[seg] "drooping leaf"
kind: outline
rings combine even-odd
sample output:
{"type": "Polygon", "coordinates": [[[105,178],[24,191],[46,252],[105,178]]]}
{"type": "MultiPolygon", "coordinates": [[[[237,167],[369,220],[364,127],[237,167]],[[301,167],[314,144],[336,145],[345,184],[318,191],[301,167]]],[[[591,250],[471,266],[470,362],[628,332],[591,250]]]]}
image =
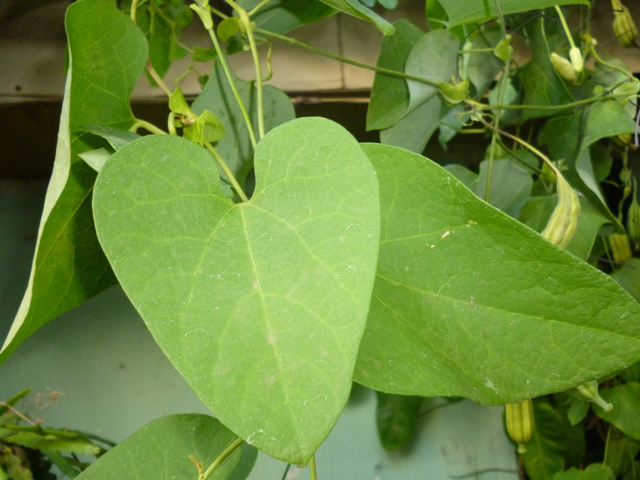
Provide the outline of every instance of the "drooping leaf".
{"type": "Polygon", "coordinates": [[[454,34],[446,30],[436,30],[426,34],[414,44],[406,60],[405,73],[420,77],[430,81],[430,83],[424,83],[413,80],[407,80],[409,90],[410,100],[408,112],[412,111],[438,94],[437,82],[449,82],[456,71],[459,42],[454,34]]]}
{"type": "MultiPolygon", "coordinates": [[[[193,456],[205,469],[238,438],[218,421],[210,416],[193,414],[182,414],[163,417],[150,423],[102,456],[77,477],[80,480],[105,480],[109,479],[130,480],[185,478],[198,478],[198,472],[195,465],[189,457],[193,456]]],[[[257,450],[244,444],[231,453],[214,471],[210,478],[217,480],[232,478],[239,480],[246,479],[257,457],[257,450]]]]}
{"type": "MultiPolygon", "coordinates": [[[[440,0],[449,18],[450,26],[474,22],[484,22],[492,18],[497,17],[498,13],[494,1],[480,0],[440,0]]],[[[551,7],[558,5],[583,4],[588,5],[588,0],[499,0],[501,10],[503,15],[551,7]]]]}
{"type": "Polygon", "coordinates": [[[394,32],[394,27],[388,22],[373,11],[365,6],[357,0],[320,0],[324,3],[342,12],[373,24],[385,35],[392,35],[394,32]]]}
{"type": "Polygon", "coordinates": [[[16,431],[11,435],[4,437],[5,441],[28,448],[39,450],[49,450],[59,452],[70,452],[81,455],[94,455],[100,452],[100,448],[83,435],[64,431],[57,432],[53,431],[46,431],[39,428],[34,428],[28,431],[20,430],[16,431]]]}
{"type": "Polygon", "coordinates": [[[640,358],[640,306],[606,275],[544,240],[536,233],[483,202],[441,167],[419,155],[383,145],[364,145],[364,149],[375,167],[380,187],[382,226],[377,274],[367,328],[361,344],[354,378],[360,383],[386,393],[426,396],[464,396],[480,403],[501,404],[570,388],[582,382],[617,371],[640,358]]]}
{"type": "MultiPolygon", "coordinates": [[[[409,93],[407,84],[405,79],[382,74],[376,73],[371,93],[369,106],[367,111],[366,126],[367,131],[385,129],[394,125],[403,118],[407,111],[409,104],[409,93]]],[[[414,44],[423,36],[423,32],[417,27],[406,20],[400,20],[394,24],[395,35],[384,37],[377,63],[378,67],[401,72],[405,71],[405,62],[414,44]]]]}
{"type": "Polygon", "coordinates": [[[130,19],[110,4],[101,0],[80,0],[69,7],[66,18],[66,26],[69,43],[69,67],[62,110],[54,170],[47,192],[29,284],[13,324],[0,353],[0,362],[4,361],[17,346],[44,324],[113,285],[116,281],[95,235],[91,207],[91,194],[96,173],[80,158],[79,154],[99,147],[84,130],[85,125],[104,125],[116,128],[127,128],[134,122],[129,103],[129,97],[148,57],[144,36],[130,19]]]}
{"type": "Polygon", "coordinates": [[[564,467],[564,457],[566,450],[566,436],[563,426],[563,419],[546,398],[542,398],[534,400],[534,407],[535,429],[530,441],[526,445],[526,452],[521,455],[524,468],[530,480],[547,480],[553,478],[556,473],[562,471],[564,467]]]}
{"type": "Polygon", "coordinates": [[[149,136],[129,144],[114,154],[98,176],[94,198],[94,213],[100,241],[122,286],[163,350],[201,399],[228,428],[269,455],[296,464],[305,464],[332,428],[348,399],[359,342],[364,328],[377,260],[379,219],[377,183],[371,165],[353,137],[335,123],[320,118],[305,118],[286,123],[268,133],[258,145],[255,158],[257,185],[250,203],[232,204],[220,191],[217,169],[209,153],[185,139],[169,136],[149,136]]]}
{"type": "Polygon", "coordinates": [[[632,438],[640,441],[640,383],[630,382],[624,385],[617,385],[613,387],[605,389],[600,389],[599,393],[605,401],[613,405],[613,409],[609,412],[605,412],[598,406],[592,406],[595,413],[601,418],[632,438]]]}
{"type": "Polygon", "coordinates": [[[417,417],[424,399],[420,397],[397,395],[376,392],[377,398],[376,421],[378,433],[383,448],[388,451],[395,451],[400,449],[406,445],[414,431],[417,417]]]}
{"type": "MultiPolygon", "coordinates": [[[[225,135],[215,146],[218,152],[224,159],[241,186],[244,187],[247,175],[253,167],[253,150],[246,124],[223,70],[216,61],[213,68],[207,84],[191,106],[192,111],[199,115],[203,113],[205,109],[215,114],[224,127],[225,135]]],[[[263,89],[264,105],[265,131],[269,131],[277,126],[295,118],[295,114],[292,103],[288,96],[278,89],[267,85],[263,89]]],[[[251,83],[236,78],[235,83],[252,122],[254,132],[258,133],[258,116],[256,88],[251,83]]]]}
{"type": "Polygon", "coordinates": [[[84,127],[85,130],[101,137],[108,141],[111,146],[114,150],[117,150],[128,143],[141,137],[138,134],[125,129],[99,125],[90,125],[84,127]]]}
{"type": "Polygon", "coordinates": [[[591,464],[585,470],[580,470],[574,467],[566,471],[557,473],[553,478],[553,480],[615,480],[616,476],[608,465],[600,464],[591,464]]]}
{"type": "MultiPolygon", "coordinates": [[[[550,60],[550,53],[545,31],[545,18],[541,16],[532,21],[525,27],[533,49],[532,59],[518,71],[518,75],[521,79],[524,95],[523,104],[545,107],[554,106],[570,103],[573,99],[565,85],[556,72],[550,60]]],[[[521,112],[519,120],[522,124],[529,119],[550,116],[558,113],[557,109],[550,110],[546,109],[526,109],[521,112]]]]}

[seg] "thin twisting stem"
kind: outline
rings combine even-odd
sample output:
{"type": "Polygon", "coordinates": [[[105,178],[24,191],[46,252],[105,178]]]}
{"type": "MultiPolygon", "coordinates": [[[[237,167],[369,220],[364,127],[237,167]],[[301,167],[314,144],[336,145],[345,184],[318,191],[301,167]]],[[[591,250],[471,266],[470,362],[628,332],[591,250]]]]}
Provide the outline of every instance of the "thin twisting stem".
{"type": "Polygon", "coordinates": [[[135,119],[134,123],[129,129],[130,131],[135,133],[140,127],[154,134],[167,134],[164,131],[147,121],[140,119],[135,119]]]}
{"type": "Polygon", "coordinates": [[[203,478],[205,480],[209,478],[217,467],[237,448],[243,443],[243,439],[239,438],[231,444],[226,450],[222,452],[218,458],[214,461],[204,473],[203,478]]]}
{"type": "Polygon", "coordinates": [[[243,202],[248,202],[249,200],[245,193],[237,181],[237,180],[225,161],[220,155],[214,147],[207,141],[205,141],[205,146],[214,157],[224,172],[227,176],[234,189],[243,202]]]}
{"type": "Polygon", "coordinates": [[[436,82],[420,77],[393,70],[388,69],[366,64],[345,58],[301,42],[293,38],[281,35],[264,29],[256,28],[256,32],[283,41],[292,45],[300,47],[317,54],[340,62],[379,73],[415,81],[434,86],[438,86],[436,82]]]}
{"type": "Polygon", "coordinates": [[[309,466],[310,470],[310,480],[317,480],[316,468],[315,459],[315,455],[311,457],[311,458],[309,466]]]}

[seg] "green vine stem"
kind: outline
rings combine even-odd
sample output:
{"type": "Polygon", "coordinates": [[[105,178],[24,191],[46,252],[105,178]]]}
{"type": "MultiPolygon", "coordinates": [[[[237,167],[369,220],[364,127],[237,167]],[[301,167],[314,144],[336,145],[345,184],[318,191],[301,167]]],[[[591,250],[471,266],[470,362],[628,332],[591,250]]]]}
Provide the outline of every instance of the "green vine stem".
{"type": "Polygon", "coordinates": [[[213,473],[216,468],[237,448],[243,443],[243,439],[239,438],[231,444],[228,448],[221,453],[207,469],[202,476],[202,480],[207,480],[213,473]]]}
{"type": "Polygon", "coordinates": [[[562,25],[566,36],[569,42],[571,48],[576,48],[571,32],[568,26],[565,18],[559,5],[555,5],[555,8],[562,25]]]}
{"type": "Polygon", "coordinates": [[[593,55],[595,60],[599,63],[609,68],[619,72],[628,77],[629,77],[630,73],[622,68],[605,61],[598,54],[593,44],[589,44],[590,53],[593,55]]]}
{"type": "MultiPolygon", "coordinates": [[[[485,202],[490,203],[491,191],[492,173],[498,141],[498,135],[496,131],[493,131],[490,149],[485,194],[485,202]]],[[[511,59],[511,54],[510,54],[505,62],[505,66],[500,81],[498,93],[498,103],[502,104],[506,90],[509,74],[511,59]]],[[[495,4],[498,14],[501,32],[501,37],[502,41],[507,40],[507,36],[504,17],[498,0],[495,0],[495,4]]],[[[494,126],[499,129],[502,113],[499,109],[496,113],[494,120],[494,126]]]]}
{"type": "MultiPolygon", "coordinates": [[[[238,14],[240,21],[246,33],[248,39],[256,73],[257,104],[258,114],[258,131],[259,139],[263,138],[265,134],[264,119],[263,84],[260,60],[255,39],[253,32],[254,27],[247,12],[233,0],[225,0],[238,14]]],[[[255,11],[266,2],[263,2],[252,11],[255,11]]]]}
{"type": "Polygon", "coordinates": [[[131,20],[136,24],[137,24],[137,11],[139,0],[132,0],[130,15],[131,20]]]}
{"type": "Polygon", "coordinates": [[[237,180],[228,166],[226,162],[220,155],[210,142],[206,141],[205,140],[204,145],[207,149],[214,157],[224,172],[227,176],[231,184],[240,198],[244,202],[248,202],[249,199],[237,181],[237,180]]]}
{"type": "Polygon", "coordinates": [[[310,470],[310,480],[317,480],[316,465],[315,460],[315,456],[314,454],[311,458],[309,466],[310,470]]]}
{"type": "Polygon", "coordinates": [[[347,64],[357,67],[373,71],[377,73],[383,74],[415,81],[433,86],[438,87],[437,82],[432,81],[424,78],[389,69],[378,67],[342,57],[304,43],[296,39],[258,28],[255,31],[262,34],[282,41],[289,44],[303,48],[313,53],[347,64]]]}
{"type": "Polygon", "coordinates": [[[200,18],[211,39],[224,72],[242,115],[246,125],[253,148],[256,146],[256,139],[251,120],[237,88],[230,68],[223,51],[213,29],[214,24],[209,6],[209,0],[196,0],[196,3],[189,7],[196,12],[200,18]]]}
{"type": "Polygon", "coordinates": [[[142,128],[153,134],[167,134],[166,132],[149,122],[141,119],[136,118],[133,125],[128,130],[135,133],[138,129],[142,128]]]}

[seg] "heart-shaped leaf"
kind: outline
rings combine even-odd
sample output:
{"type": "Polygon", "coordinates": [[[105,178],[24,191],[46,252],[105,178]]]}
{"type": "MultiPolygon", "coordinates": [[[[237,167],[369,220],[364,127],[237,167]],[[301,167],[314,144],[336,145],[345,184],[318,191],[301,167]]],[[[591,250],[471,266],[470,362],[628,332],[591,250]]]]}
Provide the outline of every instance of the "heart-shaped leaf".
{"type": "Polygon", "coordinates": [[[226,426],[251,444],[280,459],[297,464],[305,464],[330,431],[348,399],[357,351],[368,311],[377,258],[379,234],[378,183],[368,159],[352,136],[337,124],[317,117],[291,121],[269,132],[257,146],[255,164],[257,183],[254,195],[248,203],[233,204],[221,193],[216,165],[207,151],[179,137],[149,136],[127,145],[111,157],[98,176],[94,196],[94,212],[99,238],[120,283],[167,356],[200,397],[226,426]]]}
{"type": "Polygon", "coordinates": [[[379,263],[367,328],[361,343],[355,381],[387,393],[427,396],[444,395],[464,396],[478,402],[499,404],[570,388],[582,382],[616,372],[640,359],[640,306],[609,277],[574,256],[551,245],[539,235],[478,198],[437,164],[410,152],[383,145],[363,145],[377,172],[380,190],[382,224],[379,263]]]}

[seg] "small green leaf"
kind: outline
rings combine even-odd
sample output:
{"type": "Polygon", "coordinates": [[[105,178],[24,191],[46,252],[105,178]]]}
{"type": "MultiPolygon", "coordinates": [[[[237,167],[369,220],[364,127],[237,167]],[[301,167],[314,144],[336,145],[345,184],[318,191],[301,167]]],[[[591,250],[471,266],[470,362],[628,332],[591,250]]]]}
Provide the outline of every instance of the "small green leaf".
{"type": "Polygon", "coordinates": [[[465,79],[458,83],[438,82],[437,84],[441,94],[449,106],[457,104],[461,102],[467,98],[470,84],[469,79],[465,79]]]}
{"type": "Polygon", "coordinates": [[[224,126],[218,117],[208,110],[204,110],[204,112],[198,116],[195,122],[183,127],[184,137],[201,145],[203,145],[205,141],[212,142],[216,142],[224,138],[226,132],[224,126]]]}
{"type": "Polygon", "coordinates": [[[373,11],[362,4],[357,0],[320,0],[324,3],[342,12],[373,24],[385,35],[392,35],[396,29],[388,22],[373,11]]]}
{"type": "Polygon", "coordinates": [[[415,429],[416,420],[423,402],[423,397],[417,397],[398,395],[391,395],[379,392],[376,392],[377,398],[376,421],[379,438],[384,449],[388,451],[395,451],[404,447],[409,441],[415,429]]]}
{"type": "Polygon", "coordinates": [[[217,56],[217,52],[215,48],[211,48],[207,49],[199,47],[193,47],[193,55],[192,57],[194,62],[206,62],[215,59],[217,56]]]}
{"type": "Polygon", "coordinates": [[[83,455],[95,455],[99,453],[100,449],[88,439],[78,434],[73,437],[62,437],[42,431],[33,432],[29,431],[19,431],[10,436],[5,438],[5,441],[19,445],[28,448],[39,450],[50,450],[58,452],[68,452],[83,455]]]}
{"type": "Polygon", "coordinates": [[[172,112],[180,115],[187,116],[191,114],[191,110],[179,86],[173,92],[169,100],[169,108],[172,112]]]}
{"type": "Polygon", "coordinates": [[[230,17],[223,20],[218,24],[217,31],[217,35],[221,40],[225,41],[237,34],[241,34],[244,30],[239,18],[235,17],[230,17]]]}
{"type": "Polygon", "coordinates": [[[101,171],[94,190],[94,214],[100,241],[124,290],[169,359],[201,399],[228,428],[269,455],[296,464],[305,464],[329,433],[346,404],[352,384],[352,374],[368,310],[377,256],[380,218],[376,177],[366,155],[352,136],[338,124],[319,118],[305,118],[286,123],[268,133],[258,145],[255,158],[256,189],[249,203],[233,204],[221,193],[216,165],[208,152],[195,144],[171,135],[146,136],[119,149],[101,171]]]}
{"type": "Polygon", "coordinates": [[[611,388],[600,390],[600,394],[605,401],[613,404],[613,409],[609,412],[605,412],[599,407],[594,405],[592,408],[597,415],[604,420],[617,428],[630,437],[635,439],[640,440],[640,383],[630,382],[624,385],[618,385],[611,388]]]}
{"type": "MultiPolygon", "coordinates": [[[[150,423],[102,456],[77,477],[80,480],[126,480],[161,479],[194,479],[198,477],[198,471],[189,457],[192,456],[206,468],[238,438],[222,425],[219,421],[209,416],[192,414],[188,415],[182,414],[163,417],[150,423]]],[[[253,465],[258,454],[254,448],[243,446],[238,448],[217,467],[210,479],[221,480],[231,478],[242,480],[248,476],[248,472],[236,475],[240,467],[246,472],[246,463],[253,465]]]]}
{"type": "Polygon", "coordinates": [[[114,150],[117,150],[128,143],[141,137],[141,136],[126,129],[97,125],[84,126],[85,130],[101,137],[108,141],[111,146],[114,150]]]}
{"type": "Polygon", "coordinates": [[[91,168],[97,172],[99,172],[114,152],[103,148],[98,149],[92,150],[85,152],[79,154],[79,157],[87,163],[91,168]]]}

